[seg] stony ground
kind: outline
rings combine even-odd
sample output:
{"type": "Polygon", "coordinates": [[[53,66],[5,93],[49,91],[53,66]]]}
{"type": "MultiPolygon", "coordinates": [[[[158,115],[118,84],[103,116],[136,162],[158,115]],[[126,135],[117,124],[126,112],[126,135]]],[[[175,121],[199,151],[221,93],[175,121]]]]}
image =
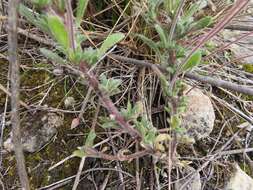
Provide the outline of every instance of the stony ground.
{"type": "MultiPolygon", "coordinates": [[[[97,119],[97,115],[101,116],[105,114],[105,110],[99,105],[96,96],[88,87],[84,85],[82,80],[48,62],[37,52],[37,47],[46,45],[41,42],[22,35],[20,47],[21,65],[21,115],[22,137],[29,177],[33,189],[71,189],[80,163],[80,158],[70,157],[77,147],[82,146],[90,128],[97,119]],[[75,120],[81,113],[82,119],[81,124],[75,125],[75,120]]],[[[190,190],[211,189],[239,189],[244,190],[253,189],[253,156],[252,151],[253,97],[188,79],[185,80],[186,87],[184,92],[189,101],[187,109],[183,117],[183,124],[187,130],[181,138],[176,162],[178,167],[172,171],[175,189],[190,190]]],[[[196,71],[212,77],[252,87],[253,83],[252,28],[253,30],[251,3],[246,11],[233,20],[232,24],[215,37],[207,50],[214,52],[225,43],[234,43],[213,55],[211,63],[198,67],[196,71]],[[231,28],[238,26],[243,27],[247,26],[248,30],[231,28]],[[238,40],[242,36],[246,37],[238,40]]],[[[155,163],[156,157],[147,156],[130,162],[107,161],[100,159],[86,158],[78,189],[136,189],[136,173],[138,173],[143,189],[156,189],[156,180],[160,181],[161,189],[165,189],[167,176],[163,163],[155,163]]],[[[97,68],[97,72],[107,72],[123,80],[121,92],[113,99],[119,107],[125,105],[128,99],[135,100],[139,93],[146,94],[152,103],[152,121],[159,130],[165,128],[165,113],[160,100],[161,94],[159,90],[158,79],[147,69],[140,69],[108,58],[97,68]],[[106,69],[110,63],[110,69],[106,69]]],[[[19,184],[15,166],[15,161],[11,139],[10,108],[8,96],[8,64],[6,56],[6,35],[2,34],[0,45],[0,105],[1,125],[0,186],[4,189],[18,189],[19,184]]],[[[127,140],[127,136],[122,136],[117,140],[117,144],[111,140],[115,134],[111,131],[100,130],[98,121],[98,137],[96,146],[100,151],[109,152],[127,149],[133,142],[127,140]]],[[[127,57],[130,51],[134,55],[134,47],[120,47],[121,54],[127,57]]],[[[209,11],[222,9],[220,3],[213,0],[213,4],[208,4],[209,11]]],[[[141,50],[136,53],[142,54],[141,50]]]]}

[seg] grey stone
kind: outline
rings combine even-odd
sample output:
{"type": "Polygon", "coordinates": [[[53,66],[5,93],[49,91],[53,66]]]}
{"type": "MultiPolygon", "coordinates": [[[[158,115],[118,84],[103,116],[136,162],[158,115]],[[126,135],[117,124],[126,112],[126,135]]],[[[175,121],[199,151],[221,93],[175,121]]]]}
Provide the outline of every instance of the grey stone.
{"type": "Polygon", "coordinates": [[[72,97],[66,97],[64,101],[64,106],[67,108],[71,108],[72,107],[73,108],[75,104],[76,103],[74,98],[72,97]]]}
{"type": "MultiPolygon", "coordinates": [[[[253,64],[253,58],[252,54],[253,46],[253,41],[252,34],[241,39],[235,43],[232,44],[227,48],[230,49],[236,59],[240,59],[238,60],[243,64],[253,64]]],[[[228,42],[232,42],[236,40],[240,37],[244,35],[245,33],[244,31],[234,30],[229,30],[227,29],[221,32],[223,40],[221,42],[220,40],[220,45],[223,46],[223,41],[228,42]]],[[[253,17],[251,16],[242,16],[235,19],[230,23],[233,27],[233,25],[238,26],[248,26],[252,27],[253,25],[253,17]]],[[[246,11],[252,11],[252,7],[250,10],[250,8],[246,11]]]]}
{"type": "Polygon", "coordinates": [[[187,167],[183,168],[181,172],[182,172],[183,176],[182,178],[178,180],[175,184],[175,190],[201,190],[201,181],[199,172],[198,172],[193,168],[189,166],[185,166],[187,167]]]}
{"type": "MultiPolygon", "coordinates": [[[[21,129],[21,140],[23,148],[24,151],[27,152],[32,153],[37,151],[41,149],[45,144],[49,142],[52,137],[57,133],[57,128],[63,125],[63,115],[55,113],[44,113],[42,114],[32,115],[26,116],[25,122],[22,122],[21,129]]],[[[10,152],[14,150],[14,146],[11,139],[12,135],[11,133],[10,136],[4,143],[4,148],[10,152]]]]}
{"type": "Polygon", "coordinates": [[[234,170],[224,190],[253,190],[253,179],[249,176],[243,171],[241,169],[236,163],[233,167],[233,171],[234,170]]]}
{"type": "Polygon", "coordinates": [[[199,89],[195,88],[191,89],[193,87],[187,86],[186,90],[184,91],[185,95],[187,98],[188,103],[186,111],[182,115],[182,127],[187,130],[186,131],[186,136],[190,138],[190,140],[191,138],[193,143],[197,140],[204,138],[209,136],[213,129],[215,118],[215,114],[213,106],[209,97],[202,93],[199,89]]]}

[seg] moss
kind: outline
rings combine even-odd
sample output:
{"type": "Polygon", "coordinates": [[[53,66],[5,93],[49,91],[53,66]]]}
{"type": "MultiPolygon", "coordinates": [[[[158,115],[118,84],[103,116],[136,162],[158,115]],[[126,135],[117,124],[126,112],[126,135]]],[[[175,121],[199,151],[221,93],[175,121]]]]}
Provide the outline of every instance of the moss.
{"type": "Polygon", "coordinates": [[[238,164],[242,170],[250,176],[251,174],[251,168],[247,163],[246,165],[244,161],[241,162],[238,163],[238,164]]]}
{"type": "Polygon", "coordinates": [[[244,71],[251,73],[253,73],[253,64],[243,64],[243,67],[244,71]]]}
{"type": "MultiPolygon", "coordinates": [[[[0,59],[0,72],[1,70],[0,79],[0,84],[4,86],[6,86],[8,73],[8,62],[6,60],[0,59]]],[[[0,113],[1,111],[1,107],[3,108],[4,103],[5,105],[6,93],[4,93],[1,89],[0,92],[0,113]]]]}
{"type": "MultiPolygon", "coordinates": [[[[84,140],[84,136],[68,136],[68,134],[75,133],[80,133],[80,131],[87,134],[89,127],[81,127],[71,130],[70,127],[72,120],[75,116],[72,114],[64,114],[64,125],[58,129],[58,134],[48,145],[38,152],[31,154],[25,154],[26,164],[28,171],[29,179],[32,185],[32,190],[49,184],[75,174],[78,169],[80,159],[74,158],[64,163],[60,166],[49,172],[48,168],[58,162],[70,155],[79,146],[83,145],[84,140]]],[[[51,107],[61,107],[66,93],[70,96],[74,97],[77,102],[82,102],[84,96],[87,88],[83,85],[78,83],[73,84],[73,80],[67,77],[62,82],[46,71],[40,70],[30,70],[21,72],[21,89],[34,89],[31,91],[21,90],[21,99],[29,104],[33,103],[39,100],[44,96],[44,92],[48,91],[49,85],[46,85],[40,88],[35,88],[55,79],[56,83],[43,103],[51,107]]],[[[18,178],[15,163],[15,156],[11,153],[5,155],[3,165],[4,170],[8,168],[8,172],[5,178],[5,183],[11,187],[18,178]]],[[[0,91],[0,106],[4,105],[6,94],[0,91]]],[[[86,119],[91,119],[94,111],[90,110],[84,115],[86,119]]],[[[5,135],[4,139],[6,139],[9,133],[11,128],[6,128],[4,133],[5,135]]],[[[2,86],[6,84],[6,78],[0,78],[2,86]]],[[[8,68],[8,64],[0,65],[1,70],[4,71],[4,68],[8,68]]]]}
{"type": "Polygon", "coordinates": [[[64,163],[60,166],[53,170],[48,173],[48,168],[54,164],[62,160],[68,156],[74,151],[76,147],[82,145],[82,137],[75,137],[73,143],[66,141],[68,132],[70,134],[70,128],[69,128],[72,116],[66,116],[64,124],[66,124],[57,131],[59,131],[56,137],[56,141],[52,142],[39,152],[31,154],[27,154],[26,158],[27,162],[27,166],[31,169],[29,174],[31,183],[36,188],[50,184],[57,180],[60,180],[68,176],[75,174],[79,164],[76,160],[70,160],[64,163]]]}

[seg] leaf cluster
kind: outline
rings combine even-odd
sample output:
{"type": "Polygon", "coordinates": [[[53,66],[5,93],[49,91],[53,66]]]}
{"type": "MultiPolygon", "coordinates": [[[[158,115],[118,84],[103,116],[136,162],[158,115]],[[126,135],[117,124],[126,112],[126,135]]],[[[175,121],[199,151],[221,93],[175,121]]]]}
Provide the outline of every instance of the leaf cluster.
{"type": "MultiPolygon", "coordinates": [[[[56,50],[52,51],[47,49],[42,48],[41,53],[52,61],[59,63],[65,63],[69,62],[78,64],[81,62],[85,62],[91,65],[94,64],[102,58],[107,51],[119,42],[124,38],[124,34],[120,33],[111,34],[104,40],[99,48],[95,48],[91,47],[83,49],[81,44],[88,38],[85,35],[78,32],[76,30],[80,25],[88,3],[88,0],[79,0],[78,3],[75,20],[72,21],[70,20],[67,22],[62,14],[56,14],[60,11],[50,12],[46,11],[42,13],[35,12],[31,10],[26,6],[22,4],[20,5],[19,10],[20,14],[25,17],[28,21],[40,29],[44,32],[52,36],[57,43],[56,50]],[[71,33],[69,27],[71,27],[65,23],[72,22],[74,23],[74,33],[71,33]],[[63,61],[58,54],[63,54],[68,61],[63,61]],[[74,40],[74,49],[71,43],[71,38],[75,39],[74,40]]],[[[36,0],[35,5],[38,7],[50,6],[53,2],[50,0],[36,0]]],[[[60,1],[55,9],[61,9],[61,12],[66,12],[66,9],[64,1],[58,0],[60,1]]]]}
{"type": "MultiPolygon", "coordinates": [[[[174,33],[172,40],[169,35],[168,26],[164,26],[158,19],[159,13],[163,10],[167,12],[167,16],[171,22],[167,24],[171,28],[172,22],[175,18],[178,7],[180,0],[159,0],[161,1],[153,0],[149,0],[147,4],[148,8],[144,16],[145,18],[149,18],[146,23],[155,30],[158,35],[158,40],[154,40],[142,34],[135,34],[140,39],[153,50],[156,54],[162,65],[167,67],[167,69],[173,73],[178,69],[175,66],[170,64],[169,61],[170,57],[168,52],[174,51],[177,62],[181,61],[185,58],[187,53],[189,50],[178,43],[178,41],[185,37],[189,33],[195,32],[205,28],[210,25],[213,21],[212,17],[208,16],[202,18],[198,20],[195,20],[194,16],[201,8],[201,1],[194,2],[190,4],[188,8],[184,9],[183,13],[178,16],[174,33]]],[[[191,58],[187,61],[182,69],[182,72],[188,71],[192,69],[196,66],[200,64],[202,53],[203,52],[199,51],[194,53],[191,58]]]]}
{"type": "MultiPolygon", "coordinates": [[[[143,112],[143,107],[141,102],[136,102],[134,106],[129,102],[128,101],[127,107],[120,110],[121,115],[125,118],[125,120],[133,126],[133,128],[137,129],[141,136],[141,146],[147,149],[155,149],[160,151],[164,149],[160,148],[163,146],[158,146],[156,145],[165,140],[168,140],[168,138],[164,139],[160,139],[160,135],[157,130],[148,119],[144,113],[143,112]]],[[[115,129],[119,128],[119,127],[115,121],[114,118],[104,117],[100,117],[100,121],[103,123],[102,126],[104,128],[111,128],[115,129]]]]}

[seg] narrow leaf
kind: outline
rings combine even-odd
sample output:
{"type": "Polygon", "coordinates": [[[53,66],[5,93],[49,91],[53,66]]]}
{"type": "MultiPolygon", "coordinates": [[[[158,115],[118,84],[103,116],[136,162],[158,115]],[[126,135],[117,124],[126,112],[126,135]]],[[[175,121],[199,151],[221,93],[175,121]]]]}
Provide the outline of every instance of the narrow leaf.
{"type": "Polygon", "coordinates": [[[89,0],[79,0],[78,2],[77,9],[76,18],[77,26],[79,26],[83,17],[88,4],[89,0]]]}
{"type": "Polygon", "coordinates": [[[84,153],[84,149],[83,151],[80,147],[80,149],[74,151],[73,154],[75,157],[79,157],[82,158],[86,156],[85,151],[84,153]]]}
{"type": "Polygon", "coordinates": [[[213,20],[211,16],[207,16],[197,21],[193,26],[193,30],[197,30],[202,29],[210,25],[211,23],[212,25],[213,20]]]}
{"type": "Polygon", "coordinates": [[[39,8],[44,8],[44,7],[49,5],[51,2],[51,0],[32,0],[33,5],[34,4],[39,8]]]}
{"type": "Polygon", "coordinates": [[[43,48],[41,48],[40,51],[42,54],[53,62],[61,64],[65,64],[66,63],[64,59],[59,56],[59,55],[55,53],[50,50],[43,48]]]}
{"type": "Polygon", "coordinates": [[[68,33],[63,23],[60,19],[59,17],[55,16],[49,16],[47,17],[48,25],[49,27],[53,36],[57,41],[63,48],[67,49],[69,48],[69,44],[68,33]]]}
{"type": "Polygon", "coordinates": [[[193,17],[193,16],[199,9],[199,3],[198,2],[196,3],[191,4],[190,8],[185,12],[183,19],[187,20],[191,18],[189,17],[193,17]]]}
{"type": "Polygon", "coordinates": [[[109,35],[103,43],[100,48],[98,52],[98,57],[101,57],[103,55],[112,47],[117,43],[119,42],[125,37],[123,33],[114,33],[116,34],[109,35]]]}
{"type": "Polygon", "coordinates": [[[182,66],[183,71],[187,71],[190,70],[194,67],[200,64],[201,58],[202,56],[201,51],[196,51],[183,66],[183,68],[182,66]]]}
{"type": "Polygon", "coordinates": [[[26,18],[28,22],[29,22],[43,31],[47,33],[49,33],[49,29],[47,25],[46,21],[42,16],[35,12],[30,9],[22,4],[20,4],[19,9],[19,13],[26,18]]]}
{"type": "Polygon", "coordinates": [[[82,56],[82,60],[87,62],[88,64],[92,64],[91,65],[96,63],[98,59],[98,51],[96,49],[92,49],[90,46],[89,48],[87,48],[83,51],[82,56]]]}
{"type": "Polygon", "coordinates": [[[160,39],[162,42],[165,48],[167,45],[168,45],[167,41],[168,43],[167,36],[164,30],[160,25],[156,24],[155,27],[156,30],[159,35],[160,39]]]}
{"type": "Polygon", "coordinates": [[[91,129],[85,142],[85,147],[92,147],[94,143],[95,137],[96,139],[96,134],[94,130],[92,129],[91,129]]]}
{"type": "Polygon", "coordinates": [[[138,37],[146,44],[155,52],[157,53],[160,52],[160,51],[156,43],[152,40],[143,35],[139,34],[137,34],[137,38],[138,37]]]}

